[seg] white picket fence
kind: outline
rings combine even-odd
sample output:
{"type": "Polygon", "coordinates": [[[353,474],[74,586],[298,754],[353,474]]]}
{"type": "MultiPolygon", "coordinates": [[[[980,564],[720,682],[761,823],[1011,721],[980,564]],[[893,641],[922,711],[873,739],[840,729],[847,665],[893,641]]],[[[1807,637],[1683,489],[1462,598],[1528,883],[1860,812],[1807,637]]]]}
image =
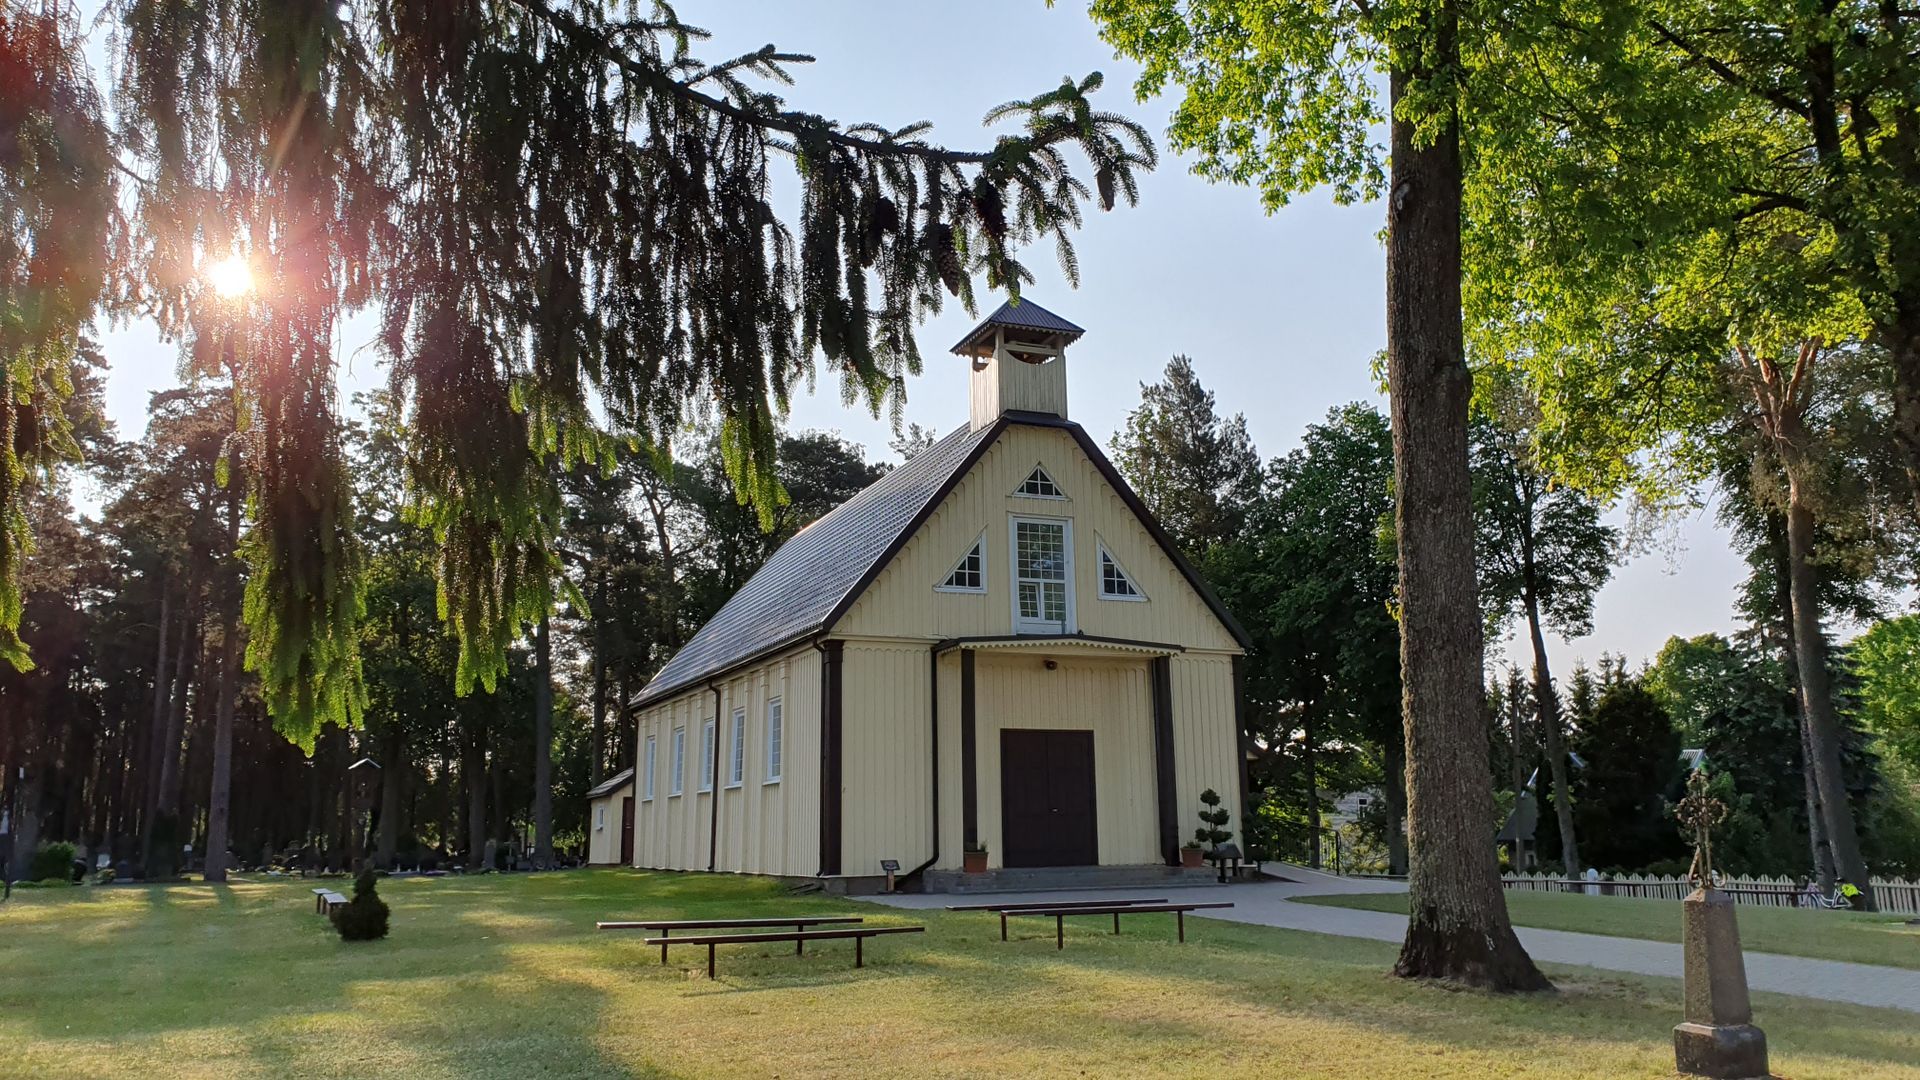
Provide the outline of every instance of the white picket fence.
{"type": "MultiPolygon", "coordinates": [[[[1508,890],[1562,892],[1570,893],[1592,891],[1600,895],[1628,896],[1648,898],[1683,899],[1692,889],[1683,877],[1634,874],[1614,876],[1602,875],[1598,882],[1536,874],[1504,875],[1503,884],[1508,890]]],[[[1775,907],[1809,906],[1802,894],[1803,887],[1788,877],[1726,877],[1720,887],[1740,904],[1775,907]]],[[[1920,882],[1875,877],[1870,881],[1879,911],[1920,915],[1920,882]]]]}

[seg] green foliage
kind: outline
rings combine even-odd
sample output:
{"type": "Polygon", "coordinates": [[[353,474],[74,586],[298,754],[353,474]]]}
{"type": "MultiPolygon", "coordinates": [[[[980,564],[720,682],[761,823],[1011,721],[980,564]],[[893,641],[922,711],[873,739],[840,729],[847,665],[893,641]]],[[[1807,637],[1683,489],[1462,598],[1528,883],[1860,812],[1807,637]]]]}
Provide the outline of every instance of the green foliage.
{"type": "Polygon", "coordinates": [[[1655,657],[1645,675],[1643,684],[1674,720],[1685,738],[1696,744],[1708,729],[1708,720],[1715,710],[1726,706],[1726,690],[1741,674],[1746,662],[1727,639],[1717,634],[1704,634],[1688,639],[1670,637],[1655,657]]]}
{"type": "Polygon", "coordinates": [[[25,605],[20,582],[33,541],[24,506],[24,488],[36,474],[51,482],[57,464],[80,456],[66,404],[74,394],[72,363],[104,290],[114,215],[112,147],[102,105],[79,49],[82,38],[77,12],[64,7],[11,5],[0,11],[0,66],[6,70],[6,103],[0,111],[0,209],[0,662],[22,671],[33,666],[18,632],[25,605]]]}
{"type": "Polygon", "coordinates": [[[43,845],[35,852],[28,864],[27,877],[31,880],[40,881],[55,879],[65,882],[71,882],[73,874],[72,865],[76,856],[76,848],[72,843],[56,842],[43,845]]]}
{"type": "Polygon", "coordinates": [[[1848,655],[1859,682],[1859,717],[1866,727],[1878,734],[1889,748],[1904,759],[1910,769],[1920,769],[1920,616],[1909,615],[1876,623],[1850,645],[1848,655]]]}
{"type": "Polygon", "coordinates": [[[1208,788],[1198,796],[1203,808],[1199,813],[1200,827],[1195,830],[1193,844],[1214,850],[1231,838],[1233,834],[1224,828],[1232,819],[1231,811],[1222,805],[1223,799],[1215,790],[1208,788]]]}
{"type": "Polygon", "coordinates": [[[1257,187],[1269,212],[1285,205],[1293,195],[1330,185],[1338,202],[1349,203],[1378,195],[1385,181],[1382,152],[1374,131],[1387,120],[1377,88],[1395,26],[1412,38],[1419,4],[1405,3],[1319,5],[1281,1],[1248,3],[1241,0],[1096,0],[1088,7],[1105,41],[1143,67],[1134,89],[1143,98],[1160,95],[1172,84],[1184,92],[1168,132],[1172,146],[1195,155],[1195,171],[1209,179],[1257,187]]]}
{"type": "Polygon", "coordinates": [[[1169,360],[1162,382],[1141,384],[1142,402],[1128,415],[1124,428],[1113,438],[1115,465],[1188,557],[1204,564],[1211,549],[1238,539],[1261,485],[1261,464],[1241,413],[1225,419],[1217,413],[1214,393],[1203,388],[1189,358],[1182,355],[1169,360]]]}
{"type": "Polygon", "coordinates": [[[388,935],[390,911],[387,904],[377,894],[375,872],[369,869],[361,871],[355,881],[353,895],[349,902],[334,913],[333,918],[340,939],[347,941],[367,941],[383,939],[388,935]]]}
{"type": "Polygon", "coordinates": [[[1668,804],[1678,799],[1685,771],[1679,735],[1657,697],[1634,681],[1624,680],[1606,688],[1573,741],[1573,751],[1582,763],[1571,770],[1573,809],[1584,862],[1603,868],[1641,867],[1664,858],[1679,858],[1684,845],[1672,822],[1668,804]]]}
{"type": "Polygon", "coordinates": [[[1552,482],[1533,456],[1533,434],[1538,415],[1530,399],[1516,395],[1502,416],[1476,418],[1470,428],[1470,459],[1475,503],[1476,555],[1482,603],[1492,627],[1499,628],[1534,611],[1543,625],[1570,639],[1591,633],[1594,596],[1610,577],[1618,546],[1618,532],[1600,521],[1600,503],[1586,494],[1552,482]]]}
{"type": "Polygon", "coordinates": [[[689,52],[704,35],[665,6],[531,1],[438,8],[400,1],[196,4],[117,0],[120,133],[138,188],[130,294],[202,373],[232,370],[243,438],[231,459],[248,484],[248,660],[283,731],[309,748],[324,723],[356,724],[367,705],[357,653],[365,568],[343,472],[330,343],[339,317],[377,303],[403,424],[409,515],[434,535],[439,614],[460,641],[457,688],[494,687],[523,628],[563,602],[584,610],[559,561],[560,476],[580,466],[610,468],[620,447],[665,446],[692,421],[712,421],[726,481],[771,530],[784,497],[775,461],[792,387],[813,381],[816,356],[840,375],[846,400],[895,410],[920,361],[911,331],[948,296],[973,305],[973,278],[1015,297],[1032,275],[1020,259],[1026,245],[1051,240],[1070,278],[1077,267],[1070,238],[1088,204],[1132,203],[1156,153],[1138,124],[1091,106],[1097,73],[988,113],[1005,131],[986,151],[949,150],[926,141],[925,126],[846,125],[791,108],[764,87],[809,58],[768,48],[712,65],[689,52]],[[262,287],[255,298],[216,298],[200,271],[231,252],[247,259],[262,287]],[[767,187],[777,161],[790,162],[802,190],[794,221],[776,215],[767,187]]]}

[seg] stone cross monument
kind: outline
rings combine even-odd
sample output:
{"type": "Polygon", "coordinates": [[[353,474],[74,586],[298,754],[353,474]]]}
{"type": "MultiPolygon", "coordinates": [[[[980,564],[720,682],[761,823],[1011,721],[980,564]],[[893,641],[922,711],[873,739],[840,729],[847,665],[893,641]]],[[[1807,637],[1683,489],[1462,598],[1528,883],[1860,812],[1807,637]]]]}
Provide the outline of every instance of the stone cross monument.
{"type": "Polygon", "coordinates": [[[1690,877],[1695,889],[1683,902],[1684,992],[1685,1021],[1673,1029],[1678,1072],[1727,1080],[1770,1076],[1765,1034],[1754,1025],[1732,897],[1715,887],[1711,850],[1711,831],[1727,814],[1725,805],[1708,794],[1706,775],[1696,770],[1688,779],[1689,793],[1677,807],[1676,816],[1693,837],[1695,855],[1690,877]]]}

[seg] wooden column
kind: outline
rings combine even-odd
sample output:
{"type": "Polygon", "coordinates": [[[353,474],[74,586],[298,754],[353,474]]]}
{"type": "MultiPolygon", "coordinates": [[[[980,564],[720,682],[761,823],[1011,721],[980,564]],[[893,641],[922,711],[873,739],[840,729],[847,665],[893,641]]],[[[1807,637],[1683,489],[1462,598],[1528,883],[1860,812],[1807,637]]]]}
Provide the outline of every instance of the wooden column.
{"type": "Polygon", "coordinates": [[[842,872],[843,728],[843,641],[829,640],[822,644],[821,695],[820,876],[838,875],[842,872]]]}
{"type": "Polygon", "coordinates": [[[960,742],[963,830],[963,850],[975,850],[978,845],[978,801],[976,732],[975,652],[969,649],[962,649],[960,653],[961,680],[960,685],[960,742]]]}
{"type": "Polygon", "coordinates": [[[1234,717],[1236,729],[1237,772],[1240,791],[1237,803],[1239,820],[1236,826],[1243,852],[1250,852],[1249,824],[1251,817],[1248,752],[1251,743],[1247,722],[1244,657],[1236,654],[1231,660],[1231,674],[1234,691],[1234,717]]]}
{"type": "Polygon", "coordinates": [[[1171,690],[1170,657],[1158,656],[1150,661],[1153,733],[1156,777],[1156,794],[1161,851],[1168,865],[1178,865],[1180,860],[1177,796],[1171,690]]]}

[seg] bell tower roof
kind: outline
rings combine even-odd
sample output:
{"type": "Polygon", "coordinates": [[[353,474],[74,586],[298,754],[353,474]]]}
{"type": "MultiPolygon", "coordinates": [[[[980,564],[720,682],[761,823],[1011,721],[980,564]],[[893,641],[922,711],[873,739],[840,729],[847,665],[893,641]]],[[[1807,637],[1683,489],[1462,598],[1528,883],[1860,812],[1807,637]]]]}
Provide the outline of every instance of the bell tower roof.
{"type": "Polygon", "coordinates": [[[1066,348],[1084,334],[1083,329],[1029,300],[1003,303],[954,347],[953,352],[970,360],[970,417],[973,430],[982,430],[1007,413],[1036,413],[1067,418],[1066,348]]]}
{"type": "Polygon", "coordinates": [[[1085,331],[1080,327],[1042,307],[1030,299],[1005,301],[951,349],[955,355],[983,358],[993,356],[997,331],[1003,331],[1006,343],[1045,345],[1057,350],[1077,340],[1085,331]]]}

